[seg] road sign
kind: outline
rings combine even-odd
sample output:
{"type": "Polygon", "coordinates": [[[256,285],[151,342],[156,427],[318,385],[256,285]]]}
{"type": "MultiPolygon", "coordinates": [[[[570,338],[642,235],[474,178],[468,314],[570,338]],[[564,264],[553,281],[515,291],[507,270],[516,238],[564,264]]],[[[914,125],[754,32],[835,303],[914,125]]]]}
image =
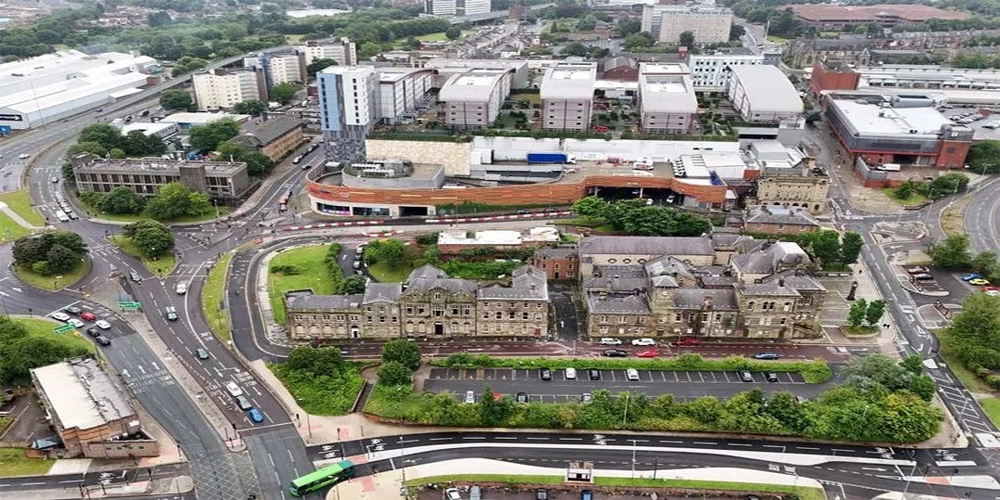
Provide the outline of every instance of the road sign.
{"type": "Polygon", "coordinates": [[[119,306],[124,310],[129,311],[136,310],[141,308],[141,304],[138,302],[119,302],[119,306]]]}
{"type": "Polygon", "coordinates": [[[52,332],[59,334],[68,332],[73,330],[74,329],[73,325],[69,324],[64,324],[66,325],[61,325],[54,328],[52,332]]]}

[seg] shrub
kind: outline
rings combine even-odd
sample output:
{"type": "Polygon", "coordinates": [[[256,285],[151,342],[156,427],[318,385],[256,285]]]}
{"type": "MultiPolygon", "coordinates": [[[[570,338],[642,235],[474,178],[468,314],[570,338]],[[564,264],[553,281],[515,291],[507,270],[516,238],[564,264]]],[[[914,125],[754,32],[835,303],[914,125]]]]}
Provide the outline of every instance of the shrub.
{"type": "Polygon", "coordinates": [[[271,272],[277,274],[288,276],[297,275],[301,274],[301,271],[296,266],[292,265],[277,265],[271,267],[271,272]]]}

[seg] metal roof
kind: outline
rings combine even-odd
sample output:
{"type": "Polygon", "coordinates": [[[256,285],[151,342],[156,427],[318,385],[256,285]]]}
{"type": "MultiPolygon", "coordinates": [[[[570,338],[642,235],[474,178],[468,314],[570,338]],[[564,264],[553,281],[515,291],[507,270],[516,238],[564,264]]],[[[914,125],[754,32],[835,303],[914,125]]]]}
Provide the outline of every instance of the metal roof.
{"type": "Polygon", "coordinates": [[[802,101],[797,91],[787,77],[777,67],[769,65],[751,65],[749,66],[735,66],[731,68],[732,76],[741,83],[750,102],[752,112],[782,112],[801,113],[804,109],[802,101]]]}
{"type": "Polygon", "coordinates": [[[662,64],[646,63],[641,63],[639,67],[639,87],[641,108],[644,113],[696,113],[698,108],[697,99],[694,91],[689,68],[684,64],[676,64],[666,63],[662,64]]]}
{"type": "Polygon", "coordinates": [[[34,379],[42,392],[49,407],[63,428],[91,429],[127,417],[136,415],[127,398],[114,383],[112,378],[99,367],[96,360],[90,357],[73,359],[37,368],[31,370],[34,379]]]}
{"type": "Polygon", "coordinates": [[[561,63],[547,70],[540,86],[540,99],[549,99],[585,100],[593,98],[596,81],[597,63],[561,63]]]}

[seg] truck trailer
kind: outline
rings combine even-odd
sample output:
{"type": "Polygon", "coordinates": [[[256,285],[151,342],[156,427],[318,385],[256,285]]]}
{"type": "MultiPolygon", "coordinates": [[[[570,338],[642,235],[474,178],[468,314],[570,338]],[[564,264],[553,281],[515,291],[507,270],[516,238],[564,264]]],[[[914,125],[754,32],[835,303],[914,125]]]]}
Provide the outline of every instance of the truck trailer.
{"type": "Polygon", "coordinates": [[[559,152],[531,152],[526,154],[526,162],[530,164],[575,164],[575,159],[572,154],[559,152]]]}

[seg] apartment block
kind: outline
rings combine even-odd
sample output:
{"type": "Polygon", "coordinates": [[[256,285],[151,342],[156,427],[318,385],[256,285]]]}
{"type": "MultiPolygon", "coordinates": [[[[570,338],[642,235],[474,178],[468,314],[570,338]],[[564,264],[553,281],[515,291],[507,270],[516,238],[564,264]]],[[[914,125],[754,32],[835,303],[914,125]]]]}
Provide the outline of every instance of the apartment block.
{"type": "Polygon", "coordinates": [[[434,72],[428,69],[412,68],[385,67],[378,70],[379,76],[380,117],[383,122],[390,124],[396,123],[400,118],[406,118],[427,100],[427,96],[434,84],[434,72]]]}
{"type": "Polygon", "coordinates": [[[689,55],[688,63],[691,73],[694,89],[701,91],[725,91],[728,85],[733,67],[765,64],[763,55],[706,54],[705,54],[689,55]]]}
{"type": "Polygon", "coordinates": [[[306,79],[305,63],[303,58],[295,49],[279,52],[268,52],[250,55],[244,58],[243,64],[245,68],[259,69],[263,72],[265,82],[268,88],[285,83],[304,83],[306,79]]]}
{"type": "Polygon", "coordinates": [[[365,156],[365,139],[368,133],[379,120],[380,103],[378,94],[379,86],[379,76],[373,67],[361,66],[331,66],[317,73],[317,84],[320,108],[320,124],[323,131],[327,159],[332,161],[351,162],[362,160],[365,156]]]}
{"type": "Polygon", "coordinates": [[[194,90],[196,102],[199,110],[208,110],[227,109],[241,102],[253,100],[267,101],[267,86],[262,70],[253,69],[235,70],[216,69],[209,72],[192,75],[192,83],[194,90]]]}
{"type": "Polygon", "coordinates": [[[440,89],[438,97],[444,104],[446,126],[464,129],[476,129],[488,127],[496,120],[503,102],[510,93],[510,74],[504,69],[473,69],[464,73],[452,75],[440,89]]]}
{"type": "Polygon", "coordinates": [[[728,97],[734,108],[739,111],[744,121],[751,123],[777,123],[783,120],[800,116],[805,108],[795,88],[781,70],[774,66],[761,65],[759,66],[739,66],[731,69],[731,78],[727,89],[728,97]]]}
{"type": "Polygon", "coordinates": [[[645,133],[676,134],[685,134],[690,132],[695,122],[698,106],[689,68],[684,64],[665,64],[641,63],[639,70],[639,101],[641,113],[641,130],[645,133]]]}
{"type": "Polygon", "coordinates": [[[425,0],[424,5],[426,14],[436,16],[465,16],[490,13],[491,9],[491,4],[490,0],[425,0]]]}
{"type": "Polygon", "coordinates": [[[540,87],[540,98],[542,102],[542,128],[549,130],[586,131],[590,126],[597,71],[597,63],[575,63],[563,62],[547,69],[540,87]]]}
{"type": "Polygon", "coordinates": [[[345,37],[333,40],[308,41],[306,45],[295,47],[303,55],[305,65],[307,66],[317,59],[331,59],[335,61],[341,66],[353,66],[357,64],[356,44],[345,37]]]}
{"type": "Polygon", "coordinates": [[[138,194],[146,196],[153,196],[159,187],[170,182],[181,182],[194,190],[222,200],[234,200],[241,199],[248,195],[252,186],[245,162],[185,161],[166,160],[159,158],[125,159],[107,159],[84,153],[71,158],[76,187],[81,191],[93,191],[106,193],[118,187],[126,187],[138,194]]]}
{"type": "Polygon", "coordinates": [[[691,5],[683,6],[658,4],[643,6],[643,12],[641,22],[641,29],[652,34],[659,42],[674,45],[679,44],[681,32],[689,31],[693,33],[697,45],[725,42],[729,40],[729,34],[732,23],[732,11],[726,8],[709,5],[691,5]]]}

